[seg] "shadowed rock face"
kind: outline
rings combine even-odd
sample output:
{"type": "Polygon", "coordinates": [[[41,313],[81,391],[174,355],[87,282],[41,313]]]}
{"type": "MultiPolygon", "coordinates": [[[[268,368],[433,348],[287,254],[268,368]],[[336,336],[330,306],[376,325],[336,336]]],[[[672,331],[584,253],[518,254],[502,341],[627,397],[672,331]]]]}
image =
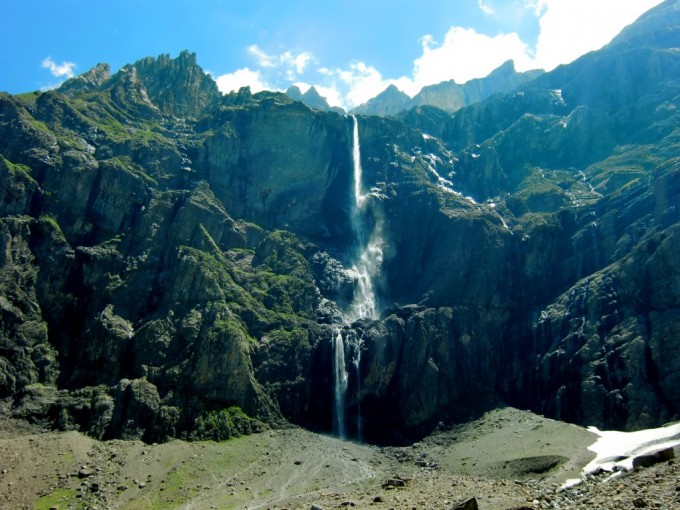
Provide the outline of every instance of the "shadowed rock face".
{"type": "Polygon", "coordinates": [[[677,2],[667,2],[607,47],[535,80],[518,92],[493,97],[448,116],[433,108],[419,108],[400,119],[358,116],[363,193],[369,197],[359,215],[354,196],[352,117],[310,109],[280,93],[239,91],[222,97],[189,53],[145,59],[112,75],[101,65],[55,91],[0,98],[0,397],[10,399],[13,415],[63,429],[78,428],[98,437],[139,437],[151,442],[173,437],[224,438],[288,420],[319,430],[333,429],[333,340],[340,333],[345,342],[348,385],[344,403],[347,433],[375,441],[402,441],[443,422],[464,420],[501,399],[566,420],[603,427],[640,428],[678,418],[679,274],[678,56],[660,37],[643,44],[645,31],[673,30],[677,2]],[[351,323],[345,318],[357,287],[350,269],[362,251],[365,233],[380,231],[382,263],[373,283],[380,316],[351,323]],[[606,83],[593,74],[607,68],[606,83]]]}

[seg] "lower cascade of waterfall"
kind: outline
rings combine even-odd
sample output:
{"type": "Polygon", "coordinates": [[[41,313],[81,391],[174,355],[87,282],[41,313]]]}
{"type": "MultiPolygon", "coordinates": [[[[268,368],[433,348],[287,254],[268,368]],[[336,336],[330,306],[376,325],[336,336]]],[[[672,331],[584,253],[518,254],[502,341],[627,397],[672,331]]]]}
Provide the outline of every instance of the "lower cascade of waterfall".
{"type": "MultiPolygon", "coordinates": [[[[357,396],[360,392],[360,373],[362,342],[351,330],[347,330],[344,338],[342,330],[338,330],[334,335],[332,344],[333,352],[334,395],[333,410],[333,432],[340,438],[348,438],[348,423],[346,415],[347,399],[347,391],[350,386],[350,378],[353,384],[352,388],[357,396]]],[[[361,416],[359,404],[357,402],[355,416],[350,425],[352,436],[356,439],[361,440],[361,416]]]]}
{"type": "Polygon", "coordinates": [[[338,331],[333,340],[333,363],[334,385],[334,411],[333,415],[334,427],[334,431],[341,439],[346,437],[345,415],[346,394],[348,383],[348,376],[345,363],[345,352],[344,340],[340,331],[338,331]]]}

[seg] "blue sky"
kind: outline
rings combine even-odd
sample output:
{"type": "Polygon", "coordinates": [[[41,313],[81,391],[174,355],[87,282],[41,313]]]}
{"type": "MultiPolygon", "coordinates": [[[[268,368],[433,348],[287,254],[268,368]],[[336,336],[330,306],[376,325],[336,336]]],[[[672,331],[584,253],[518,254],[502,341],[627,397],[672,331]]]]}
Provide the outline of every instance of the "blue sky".
{"type": "Polygon", "coordinates": [[[86,71],[101,61],[109,63],[114,71],[143,57],[167,53],[174,57],[185,48],[196,53],[199,64],[216,79],[223,92],[247,84],[255,91],[265,88],[283,91],[294,82],[304,88],[313,83],[331,103],[348,108],[366,101],[393,83],[412,96],[423,86],[453,78],[459,83],[485,75],[506,60],[513,58],[519,71],[539,67],[548,70],[604,45],[626,25],[662,0],[285,0],[115,0],[0,0],[0,6],[5,22],[0,35],[0,90],[17,93],[53,87],[72,75],[86,71]]]}

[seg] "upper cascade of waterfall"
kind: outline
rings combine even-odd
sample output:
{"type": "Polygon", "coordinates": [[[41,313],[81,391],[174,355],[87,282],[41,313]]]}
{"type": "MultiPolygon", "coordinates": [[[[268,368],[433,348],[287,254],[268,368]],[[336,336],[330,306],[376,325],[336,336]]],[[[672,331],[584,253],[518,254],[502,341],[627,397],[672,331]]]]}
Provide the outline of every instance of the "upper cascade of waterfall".
{"type": "Polygon", "coordinates": [[[372,230],[366,233],[365,213],[375,215],[375,211],[369,211],[365,206],[369,195],[362,193],[363,174],[361,163],[361,156],[358,121],[357,116],[352,116],[353,122],[353,145],[352,149],[353,159],[355,208],[352,218],[360,255],[354,263],[350,271],[355,282],[354,297],[349,314],[352,321],[364,318],[375,318],[377,314],[376,300],[373,283],[381,268],[383,256],[383,243],[381,223],[374,216],[372,230]]]}
{"type": "Polygon", "coordinates": [[[361,210],[363,208],[367,195],[362,193],[362,170],[360,152],[360,147],[358,123],[356,116],[352,116],[353,122],[353,158],[354,180],[354,190],[355,202],[357,209],[361,210]]]}

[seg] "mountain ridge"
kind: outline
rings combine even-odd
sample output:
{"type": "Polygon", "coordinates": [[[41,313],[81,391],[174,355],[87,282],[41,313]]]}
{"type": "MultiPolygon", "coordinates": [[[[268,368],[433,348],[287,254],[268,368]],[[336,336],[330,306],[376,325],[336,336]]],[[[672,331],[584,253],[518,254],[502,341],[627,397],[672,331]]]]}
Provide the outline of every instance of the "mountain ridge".
{"type": "Polygon", "coordinates": [[[513,60],[508,60],[492,71],[485,77],[472,79],[461,85],[452,80],[442,82],[424,87],[412,98],[400,91],[397,95],[398,88],[391,84],[385,91],[363,104],[352,109],[350,113],[381,116],[390,115],[396,115],[419,106],[433,106],[450,113],[454,112],[465,106],[478,102],[496,93],[509,92],[541,75],[543,71],[537,70],[518,73],[515,69],[513,60]]]}
{"type": "Polygon", "coordinates": [[[191,53],[143,59],[112,75],[105,64],[65,83],[61,90],[0,97],[0,341],[0,394],[11,416],[63,430],[79,429],[99,438],[139,438],[151,443],[174,437],[221,439],[291,422],[316,430],[336,433],[339,413],[347,436],[382,443],[408,442],[443,424],[461,422],[505,401],[574,423],[633,430],[679,419],[678,349],[680,208],[679,56],[668,38],[644,36],[675,31],[678,1],[667,1],[626,31],[634,34],[506,93],[496,94],[452,113],[422,105],[396,117],[350,115],[310,108],[282,93],[241,91],[222,95],[191,53]],[[356,267],[369,246],[381,254],[371,281],[379,316],[349,319],[362,277],[356,267]],[[341,394],[333,373],[343,368],[348,385],[341,394]]]}

